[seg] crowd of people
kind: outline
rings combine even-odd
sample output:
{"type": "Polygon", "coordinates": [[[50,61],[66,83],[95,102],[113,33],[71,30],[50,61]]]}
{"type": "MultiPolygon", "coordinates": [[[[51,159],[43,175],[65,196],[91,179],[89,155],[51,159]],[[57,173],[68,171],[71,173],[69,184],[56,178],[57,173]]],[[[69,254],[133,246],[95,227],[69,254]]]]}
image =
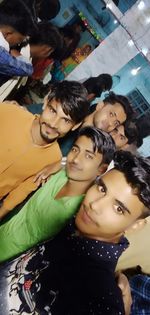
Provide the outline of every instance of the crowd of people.
{"type": "MultiPolygon", "coordinates": [[[[138,120],[131,103],[125,95],[116,94],[112,91],[113,79],[110,74],[105,73],[89,78],[83,83],[75,81],[51,79],[45,86],[41,83],[37,85],[44,102],[35,107],[27,101],[27,90],[43,77],[45,70],[49,73],[54,62],[65,64],[69,58],[74,58],[76,64],[85,55],[76,49],[80,36],[76,28],[70,27],[58,28],[49,21],[57,15],[60,9],[59,0],[1,0],[0,5],[0,128],[0,298],[0,314],[5,315],[25,314],[54,315],[125,315],[148,314],[149,303],[149,271],[141,265],[142,271],[148,274],[135,275],[129,279],[121,272],[129,267],[124,260],[124,256],[128,261],[132,260],[131,268],[140,265],[140,254],[149,261],[150,257],[143,245],[149,235],[150,229],[149,217],[150,213],[150,157],[141,156],[138,152],[144,138],[150,134],[149,116],[138,120]],[[99,103],[93,104],[93,100],[105,91],[109,92],[99,103]],[[146,283],[148,292],[146,297],[141,296],[140,291],[143,283],[146,283]],[[141,249],[136,237],[141,228],[145,233],[141,238],[141,249]],[[136,256],[134,246],[137,252],[136,256]]],[[[88,56],[91,48],[86,46],[88,56]]]]}

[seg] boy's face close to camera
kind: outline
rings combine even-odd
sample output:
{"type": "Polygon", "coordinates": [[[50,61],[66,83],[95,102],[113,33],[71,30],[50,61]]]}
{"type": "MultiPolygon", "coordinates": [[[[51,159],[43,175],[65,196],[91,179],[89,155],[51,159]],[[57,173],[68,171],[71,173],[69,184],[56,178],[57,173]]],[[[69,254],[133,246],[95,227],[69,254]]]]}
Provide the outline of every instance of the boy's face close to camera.
{"type": "Polygon", "coordinates": [[[93,185],[87,192],[84,200],[76,217],[76,224],[77,228],[81,234],[89,238],[109,242],[118,242],[121,236],[126,230],[133,225],[138,218],[142,215],[144,206],[142,202],[139,199],[132,187],[128,183],[125,178],[124,174],[114,169],[105,174],[104,174],[102,178],[98,180],[98,184],[93,185]]]}

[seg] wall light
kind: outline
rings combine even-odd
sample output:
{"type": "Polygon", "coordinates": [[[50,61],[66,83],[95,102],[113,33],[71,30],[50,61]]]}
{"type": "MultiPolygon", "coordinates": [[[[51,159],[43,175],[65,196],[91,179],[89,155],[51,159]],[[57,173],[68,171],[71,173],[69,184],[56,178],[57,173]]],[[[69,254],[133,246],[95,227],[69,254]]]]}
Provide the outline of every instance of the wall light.
{"type": "Polygon", "coordinates": [[[128,45],[131,47],[134,46],[134,43],[132,39],[128,41],[128,45]]]}
{"type": "Polygon", "coordinates": [[[119,22],[116,20],[114,20],[114,24],[117,24],[119,22]]]}
{"type": "Polygon", "coordinates": [[[111,3],[107,3],[106,6],[107,9],[108,7],[111,11],[112,7],[112,4],[111,3]]]}
{"type": "Polygon", "coordinates": [[[143,10],[145,6],[145,5],[144,1],[140,1],[139,5],[138,3],[138,8],[139,10],[143,10]]]}
{"type": "Polygon", "coordinates": [[[137,74],[141,68],[142,67],[137,67],[139,68],[135,68],[131,70],[131,74],[134,76],[137,75],[137,74]]]}
{"type": "Polygon", "coordinates": [[[148,48],[144,47],[143,47],[141,51],[142,51],[142,53],[146,56],[148,52],[148,48]]]}

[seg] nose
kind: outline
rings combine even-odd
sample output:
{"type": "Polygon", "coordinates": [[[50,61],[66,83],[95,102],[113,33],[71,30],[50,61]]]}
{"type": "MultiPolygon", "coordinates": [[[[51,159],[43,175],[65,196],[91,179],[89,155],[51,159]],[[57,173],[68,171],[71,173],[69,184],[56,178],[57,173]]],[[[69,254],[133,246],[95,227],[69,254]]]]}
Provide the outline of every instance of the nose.
{"type": "Polygon", "coordinates": [[[76,153],[73,158],[73,162],[77,164],[81,161],[81,153],[80,152],[76,152],[76,153]]]}
{"type": "Polygon", "coordinates": [[[91,202],[90,201],[89,207],[90,205],[90,210],[96,212],[94,213],[100,214],[103,210],[102,211],[103,207],[105,209],[104,205],[105,203],[105,198],[106,200],[105,195],[105,193],[101,193],[101,195],[91,202]]]}
{"type": "Polygon", "coordinates": [[[54,119],[54,116],[50,124],[52,128],[53,128],[57,129],[59,124],[59,117],[55,117],[54,119]]]}

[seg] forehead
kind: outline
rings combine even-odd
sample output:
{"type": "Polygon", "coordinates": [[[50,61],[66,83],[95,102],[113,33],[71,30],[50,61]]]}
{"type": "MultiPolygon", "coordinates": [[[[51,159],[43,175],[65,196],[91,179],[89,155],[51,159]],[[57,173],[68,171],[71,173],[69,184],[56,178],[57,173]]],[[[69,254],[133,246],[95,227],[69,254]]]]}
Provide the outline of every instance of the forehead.
{"type": "Polygon", "coordinates": [[[65,114],[65,111],[64,113],[62,102],[61,104],[60,100],[57,100],[54,98],[50,100],[47,100],[47,107],[50,107],[51,106],[58,114],[71,120],[72,120],[70,116],[70,115],[65,114]]]}
{"type": "Polygon", "coordinates": [[[81,135],[83,136],[79,136],[79,138],[75,141],[74,145],[76,145],[81,149],[86,150],[90,150],[88,151],[94,152],[93,145],[93,141],[89,138],[87,136],[81,135]]]}
{"type": "Polygon", "coordinates": [[[142,215],[143,205],[143,204],[139,199],[137,195],[135,194],[133,189],[129,183],[127,181],[123,173],[115,169],[113,169],[106,173],[102,176],[102,180],[106,186],[108,195],[113,199],[119,200],[121,202],[132,212],[140,211],[142,215]]]}

